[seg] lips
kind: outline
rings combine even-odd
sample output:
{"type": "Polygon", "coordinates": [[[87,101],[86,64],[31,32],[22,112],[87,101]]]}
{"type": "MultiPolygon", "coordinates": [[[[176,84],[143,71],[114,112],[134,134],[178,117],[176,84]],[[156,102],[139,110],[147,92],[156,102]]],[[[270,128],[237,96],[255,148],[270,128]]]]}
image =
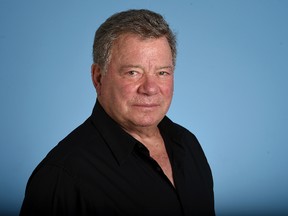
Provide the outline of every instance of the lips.
{"type": "Polygon", "coordinates": [[[135,107],[133,108],[146,109],[153,109],[161,106],[162,102],[161,104],[161,99],[153,98],[143,98],[145,99],[137,98],[138,99],[135,98],[134,100],[130,102],[130,106],[135,107]]]}
{"type": "Polygon", "coordinates": [[[134,104],[133,107],[138,108],[145,110],[148,110],[153,109],[160,106],[159,104],[134,104]]]}
{"type": "Polygon", "coordinates": [[[157,104],[136,104],[133,106],[146,107],[151,107],[160,106],[157,104]]]}

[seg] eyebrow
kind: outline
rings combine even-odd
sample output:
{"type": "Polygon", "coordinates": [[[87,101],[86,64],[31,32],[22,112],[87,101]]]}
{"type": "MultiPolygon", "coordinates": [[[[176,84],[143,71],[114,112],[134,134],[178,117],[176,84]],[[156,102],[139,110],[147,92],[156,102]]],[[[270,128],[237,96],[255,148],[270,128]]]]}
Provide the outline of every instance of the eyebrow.
{"type": "MultiPolygon", "coordinates": [[[[143,69],[143,67],[139,65],[125,65],[121,66],[121,69],[130,68],[138,68],[143,69]]],[[[175,68],[173,66],[169,65],[168,66],[164,66],[156,67],[157,70],[162,69],[169,69],[173,70],[175,68]]]]}
{"type": "Polygon", "coordinates": [[[143,68],[139,65],[125,65],[121,66],[121,69],[130,68],[143,68]]]}
{"type": "Polygon", "coordinates": [[[169,69],[173,70],[175,68],[172,66],[163,66],[156,69],[169,69]]]}

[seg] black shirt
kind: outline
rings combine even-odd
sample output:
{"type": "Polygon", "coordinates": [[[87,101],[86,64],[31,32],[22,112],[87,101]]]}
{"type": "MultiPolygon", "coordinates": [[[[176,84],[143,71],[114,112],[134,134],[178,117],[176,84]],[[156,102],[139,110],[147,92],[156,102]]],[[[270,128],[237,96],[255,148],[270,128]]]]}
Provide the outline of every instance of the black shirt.
{"type": "Polygon", "coordinates": [[[28,215],[108,215],[155,215],[159,216],[164,215],[214,215],[214,206],[213,183],[211,171],[200,145],[194,135],[184,128],[174,123],[165,116],[158,126],[163,137],[172,168],[175,188],[165,175],[156,161],[150,157],[148,149],[142,144],[127,133],[115,122],[108,116],[97,101],[91,116],[57,145],[36,168],[28,181],[25,195],[20,214],[21,216],[28,215]]]}

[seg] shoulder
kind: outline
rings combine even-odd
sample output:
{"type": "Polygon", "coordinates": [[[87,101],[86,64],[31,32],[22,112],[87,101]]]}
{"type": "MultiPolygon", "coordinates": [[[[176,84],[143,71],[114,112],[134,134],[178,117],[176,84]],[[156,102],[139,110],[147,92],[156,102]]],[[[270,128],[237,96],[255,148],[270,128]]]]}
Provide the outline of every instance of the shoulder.
{"type": "Polygon", "coordinates": [[[90,161],[93,156],[97,156],[101,152],[105,152],[105,147],[107,148],[96,127],[94,127],[92,122],[89,117],[86,121],[75,129],[56,145],[45,157],[39,164],[34,171],[32,175],[33,176],[45,170],[50,170],[53,168],[54,171],[64,173],[64,172],[74,178],[77,178],[78,174],[83,171],[83,167],[90,161]]]}

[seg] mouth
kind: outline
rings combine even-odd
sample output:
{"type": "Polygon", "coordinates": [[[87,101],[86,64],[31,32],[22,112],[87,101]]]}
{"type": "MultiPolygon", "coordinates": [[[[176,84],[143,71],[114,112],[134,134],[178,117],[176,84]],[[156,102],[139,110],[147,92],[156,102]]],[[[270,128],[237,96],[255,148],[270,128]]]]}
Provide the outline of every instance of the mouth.
{"type": "Polygon", "coordinates": [[[147,107],[151,107],[160,106],[157,104],[136,104],[133,106],[147,107]]]}
{"type": "Polygon", "coordinates": [[[152,109],[156,108],[160,106],[159,104],[134,104],[133,106],[137,108],[144,109],[152,109]]]}

